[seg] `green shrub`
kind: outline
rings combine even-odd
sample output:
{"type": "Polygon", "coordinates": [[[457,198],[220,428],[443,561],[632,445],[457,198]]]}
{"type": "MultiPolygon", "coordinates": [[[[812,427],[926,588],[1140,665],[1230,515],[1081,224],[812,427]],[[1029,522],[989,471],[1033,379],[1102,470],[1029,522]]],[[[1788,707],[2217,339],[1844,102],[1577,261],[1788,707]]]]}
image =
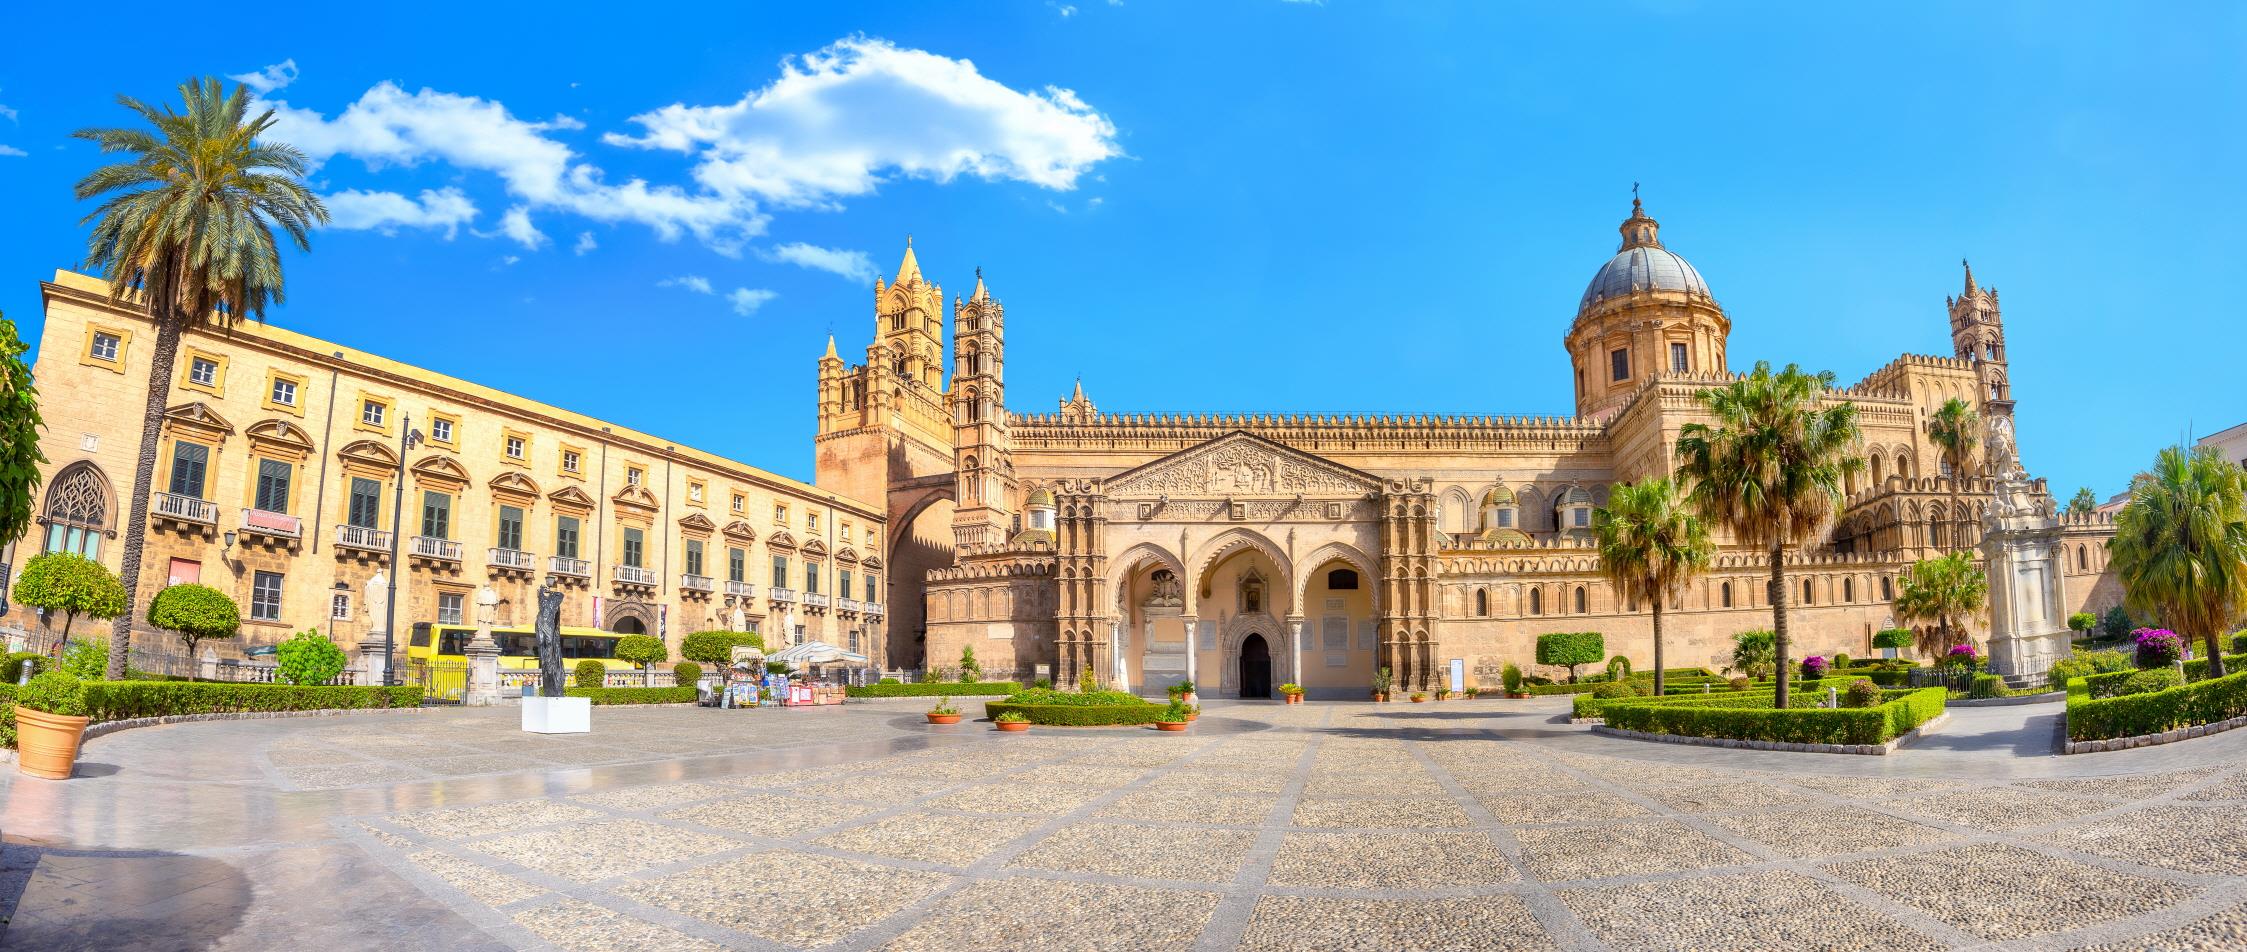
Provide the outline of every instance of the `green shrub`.
{"type": "Polygon", "coordinates": [[[1831,662],[1831,667],[1834,672],[1839,672],[1845,670],[1851,666],[1852,660],[1848,654],[1844,653],[1836,653],[1831,662]]]}
{"type": "Polygon", "coordinates": [[[1005,698],[1006,703],[1042,706],[1058,705],[1067,706],[1094,706],[1139,703],[1150,703],[1129,692],[1104,690],[1076,692],[1034,688],[1014,692],[1005,698]]]}
{"type": "Polygon", "coordinates": [[[105,675],[109,648],[109,639],[98,637],[87,637],[70,641],[64,650],[57,668],[81,680],[99,680],[105,675]]]}
{"type": "Polygon", "coordinates": [[[1608,659],[1606,671],[1609,680],[1616,681],[1627,679],[1632,676],[1631,663],[1626,656],[1618,654],[1608,659]]]}
{"type": "Polygon", "coordinates": [[[1509,661],[1504,664],[1501,674],[1501,678],[1504,689],[1510,694],[1521,693],[1523,682],[1522,672],[1517,665],[1509,661]]]}
{"type": "Polygon", "coordinates": [[[994,716],[993,720],[999,723],[1029,723],[1029,717],[1019,710],[1006,710],[994,716]]]}
{"type": "Polygon", "coordinates": [[[15,690],[15,704],[33,710],[60,716],[86,716],[87,712],[82,681],[67,673],[57,671],[36,675],[26,684],[15,690]]]}
{"type": "Polygon", "coordinates": [[[276,650],[276,679],[284,683],[302,685],[319,684],[331,680],[340,674],[348,662],[344,653],[327,638],[316,631],[307,629],[283,643],[276,650]]]}
{"type": "Polygon", "coordinates": [[[1634,731],[1783,743],[1844,744],[1883,744],[1935,717],[1944,711],[1946,691],[1939,687],[1886,694],[1882,703],[1870,708],[1842,708],[1792,707],[1782,710],[1771,709],[1768,697],[1755,707],[1735,707],[1716,704],[1661,703],[1652,699],[1610,704],[1602,714],[1610,726],[1634,731]]]}
{"type": "Polygon", "coordinates": [[[697,691],[691,684],[671,687],[636,687],[602,688],[574,687],[566,690],[565,696],[590,698],[594,706],[691,703],[697,700],[697,691]]]}
{"type": "Polygon", "coordinates": [[[1735,645],[1729,670],[1758,679],[1772,676],[1776,671],[1777,663],[1774,632],[1758,629],[1739,633],[1734,636],[1735,645]]]}
{"type": "Polygon", "coordinates": [[[418,707],[423,696],[420,686],[373,687],[183,682],[118,681],[84,683],[83,690],[88,715],[99,721],[191,714],[418,707]]]}
{"type": "Polygon", "coordinates": [[[2069,684],[2066,712],[2069,739],[2077,741],[2100,740],[2154,734],[2189,726],[2214,723],[2247,714],[2247,669],[2224,677],[2195,682],[2149,693],[2118,695],[2102,699],[2092,697],[2087,690],[2088,677],[2069,684]]]}
{"type": "Polygon", "coordinates": [[[1881,702],[1882,692],[1879,686],[1871,680],[1861,678],[1852,682],[1841,696],[1841,703],[1847,708],[1867,708],[1876,706],[1881,702]]]}
{"type": "Polygon", "coordinates": [[[2113,692],[2115,696],[2122,696],[2151,693],[2176,687],[2183,683],[2174,668],[2151,668],[2133,672],[2121,679],[2113,692]]]}
{"type": "Polygon", "coordinates": [[[2232,653],[2247,654],[2247,630],[2233,633],[2230,642],[2232,653]]]}
{"type": "Polygon", "coordinates": [[[1974,699],[1989,699],[2006,697],[2011,693],[2007,688],[2002,677],[1992,674],[1976,674],[1973,678],[1969,691],[1969,696],[1974,699]]]}
{"type": "Polygon", "coordinates": [[[2118,604],[2110,608],[2102,617],[2101,627],[2103,635],[2110,640],[2120,640],[2129,636],[2135,625],[2129,613],[2123,606],[2118,604]]]}
{"type": "MultiPolygon", "coordinates": [[[[890,685],[903,683],[895,677],[882,677],[877,683],[883,685],[890,685]]],[[[1049,686],[1047,685],[1039,685],[1042,686],[1049,686]]]]}
{"type": "Polygon", "coordinates": [[[972,645],[965,645],[962,649],[957,678],[960,683],[975,683],[981,680],[980,666],[975,656],[972,645]]]}
{"type": "Polygon", "coordinates": [[[587,658],[578,661],[574,667],[573,681],[576,688],[585,689],[601,689],[605,683],[607,668],[600,660],[587,658]]]}
{"type": "Polygon", "coordinates": [[[993,701],[985,703],[987,716],[995,718],[1011,712],[1020,714],[1034,724],[1058,726],[1090,726],[1150,724],[1163,718],[1168,710],[1166,706],[1151,703],[1134,698],[1129,704],[1022,704],[1009,701],[993,701]]]}
{"type": "Polygon", "coordinates": [[[1911,648],[1915,640],[1914,632],[1907,628],[1892,628],[1879,631],[1873,636],[1872,645],[1878,649],[1893,649],[1902,650],[1911,648]]]}
{"type": "Polygon", "coordinates": [[[700,665],[691,661],[682,661],[673,665],[673,679],[676,686],[692,687],[697,684],[701,676],[702,670],[700,665]]]}
{"type": "Polygon", "coordinates": [[[198,641],[209,638],[232,638],[238,634],[241,622],[240,609],[232,599],[217,589],[199,584],[185,583],[168,586],[159,591],[150,603],[146,619],[154,626],[177,633],[184,643],[188,655],[193,658],[198,641]]]}
{"type": "Polygon", "coordinates": [[[2067,624],[2068,628],[2078,633],[2078,637],[2082,637],[2098,626],[2099,620],[2095,614],[2086,611],[2073,613],[2068,617],[2067,624]]]}
{"type": "Polygon", "coordinates": [[[1577,680],[1577,666],[1596,663],[1605,656],[1604,639],[1600,632],[1559,632],[1539,635],[1536,642],[1536,661],[1540,664],[1569,668],[1571,683],[1577,680]]]}
{"type": "Polygon", "coordinates": [[[852,698],[877,698],[943,696],[1002,696],[1011,695],[1022,690],[1022,686],[1015,682],[929,682],[905,684],[887,681],[878,684],[848,687],[845,694],[852,698]]]}
{"type": "Polygon", "coordinates": [[[2069,680],[2090,675],[2132,670],[2134,666],[2131,656],[2119,651],[2082,652],[2055,663],[2049,671],[2050,687],[2054,690],[2066,690],[2069,680]]]}
{"type": "Polygon", "coordinates": [[[37,652],[18,652],[5,655],[0,661],[0,684],[13,685],[22,679],[22,669],[28,665],[34,674],[51,666],[46,656],[37,652]]]}
{"type": "Polygon", "coordinates": [[[759,634],[719,630],[693,632],[680,641],[680,656],[685,660],[692,661],[724,671],[729,670],[732,648],[740,645],[763,649],[763,640],[759,634]]]}
{"type": "Polygon", "coordinates": [[[1744,676],[1729,678],[1727,683],[1731,690],[1736,691],[1745,691],[1754,683],[1751,679],[1744,676]]]}
{"type": "Polygon", "coordinates": [[[627,635],[617,640],[614,650],[614,658],[645,669],[668,660],[668,649],[661,640],[648,635],[627,635]]]}
{"type": "Polygon", "coordinates": [[[1590,697],[1600,699],[1608,699],[1637,696],[1627,682],[1609,682],[1600,684],[1589,693],[1590,697]]]}
{"type": "MultiPolygon", "coordinates": [[[[1042,677],[1035,679],[1032,686],[1041,689],[1052,689],[1054,686],[1051,678],[1042,677]]],[[[884,679],[893,683],[894,679],[884,679]]]]}

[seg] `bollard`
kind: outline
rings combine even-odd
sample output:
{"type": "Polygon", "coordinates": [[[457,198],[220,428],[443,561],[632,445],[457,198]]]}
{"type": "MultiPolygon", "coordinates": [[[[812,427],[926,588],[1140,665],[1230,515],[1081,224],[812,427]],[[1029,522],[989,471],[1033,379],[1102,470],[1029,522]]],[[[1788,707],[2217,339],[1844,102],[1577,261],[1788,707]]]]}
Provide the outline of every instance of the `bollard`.
{"type": "Polygon", "coordinates": [[[1702,685],[1704,695],[1711,694],[1711,683],[1704,681],[1702,685]]]}
{"type": "Polygon", "coordinates": [[[1829,685],[1826,690],[1827,696],[1825,706],[1829,709],[1838,709],[1838,694],[1837,689],[1829,685]]]}

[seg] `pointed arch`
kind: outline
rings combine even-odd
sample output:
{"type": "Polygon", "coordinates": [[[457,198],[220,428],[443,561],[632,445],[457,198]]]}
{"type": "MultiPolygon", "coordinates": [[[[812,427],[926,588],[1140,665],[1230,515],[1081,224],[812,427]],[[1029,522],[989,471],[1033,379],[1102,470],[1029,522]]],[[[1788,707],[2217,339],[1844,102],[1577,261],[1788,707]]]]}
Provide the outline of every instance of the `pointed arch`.
{"type": "MultiPolygon", "coordinates": [[[[1330,561],[1339,560],[1352,565],[1363,579],[1376,579],[1378,562],[1356,547],[1342,541],[1331,541],[1318,547],[1301,563],[1306,569],[1294,577],[1292,606],[1303,606],[1312,579],[1319,576],[1319,569],[1330,561]]],[[[1373,589],[1376,611],[1378,611],[1378,587],[1373,589]]]]}
{"type": "MultiPolygon", "coordinates": [[[[1216,563],[1241,548],[1248,548],[1263,553],[1284,577],[1291,580],[1296,576],[1292,563],[1281,548],[1259,532],[1248,529],[1235,527],[1218,534],[1198,548],[1195,555],[1188,563],[1195,567],[1192,575],[1186,579],[1190,590],[1198,590],[1204,578],[1216,563]]],[[[1292,581],[1288,589],[1293,590],[1292,581]]]]}
{"type": "Polygon", "coordinates": [[[1151,563],[1156,567],[1169,569],[1184,588],[1184,612],[1189,615],[1195,614],[1197,595],[1194,586],[1184,584],[1188,577],[1183,561],[1169,550],[1154,542],[1140,542],[1129,547],[1117,556],[1108,560],[1108,569],[1105,578],[1109,591],[1121,597],[1126,582],[1151,563]]]}

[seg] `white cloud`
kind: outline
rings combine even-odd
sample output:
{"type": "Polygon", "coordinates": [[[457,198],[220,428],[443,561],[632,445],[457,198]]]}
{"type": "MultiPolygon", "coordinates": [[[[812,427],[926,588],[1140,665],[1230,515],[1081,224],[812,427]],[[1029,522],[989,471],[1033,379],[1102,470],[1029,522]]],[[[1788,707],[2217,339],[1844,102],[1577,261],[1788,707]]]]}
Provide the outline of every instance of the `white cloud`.
{"type": "Polygon", "coordinates": [[[869,280],[878,275],[869,257],[864,251],[831,249],[800,242],[779,245],[758,253],[765,260],[792,264],[807,268],[825,271],[853,280],[869,280]]]}
{"type": "Polygon", "coordinates": [[[331,194],[323,198],[331,214],[330,227],[347,230],[376,230],[384,234],[394,234],[399,227],[442,229],[447,240],[452,239],[460,226],[472,220],[477,213],[476,207],[460,189],[422,190],[417,200],[395,192],[374,192],[351,189],[331,194]]]}
{"type": "Polygon", "coordinates": [[[782,206],[829,206],[837,197],[869,194],[889,172],[944,182],[964,174],[991,180],[1014,180],[1065,191],[1093,164],[1122,154],[1111,122],[1067,89],[1020,92],[982,75],[972,62],[899,47],[880,39],[853,36],[816,53],[783,61],[781,78],[727,106],[670,105],[632,118],[646,131],[638,137],[612,133],[603,139],[610,144],[676,151],[695,155],[694,179],[716,193],[749,197],[782,206]]]}
{"type": "Polygon", "coordinates": [[[1051,8],[1055,9],[1060,17],[1065,18],[1073,17],[1078,12],[1077,7],[1071,4],[1057,3],[1052,0],[1048,0],[1046,5],[1051,8]]]}
{"type": "Polygon", "coordinates": [[[572,251],[577,255],[582,256],[598,248],[598,244],[590,231],[580,233],[572,251]]]}
{"type": "Polygon", "coordinates": [[[291,57],[280,63],[270,65],[251,73],[232,75],[228,77],[255,91],[261,96],[270,94],[295,82],[299,75],[299,69],[291,57]]]}
{"type": "Polygon", "coordinates": [[[537,229],[530,220],[527,206],[518,205],[512,207],[502,216],[499,233],[518,242],[527,248],[536,250],[541,247],[549,240],[545,234],[537,229]]]}
{"type": "Polygon", "coordinates": [[[657,286],[665,288],[676,287],[685,289],[706,295],[715,293],[713,287],[705,277],[692,275],[687,275],[666,279],[657,282],[657,286]]]}
{"type": "Polygon", "coordinates": [[[521,260],[520,256],[512,255],[507,255],[502,257],[503,266],[513,266],[521,260]]]}
{"type": "Polygon", "coordinates": [[[9,157],[26,157],[28,153],[20,149],[2,144],[0,144],[0,156],[9,157]]]}
{"type": "Polygon", "coordinates": [[[772,290],[737,288],[726,296],[737,314],[745,316],[752,314],[773,298],[777,297],[777,293],[772,290]]]}

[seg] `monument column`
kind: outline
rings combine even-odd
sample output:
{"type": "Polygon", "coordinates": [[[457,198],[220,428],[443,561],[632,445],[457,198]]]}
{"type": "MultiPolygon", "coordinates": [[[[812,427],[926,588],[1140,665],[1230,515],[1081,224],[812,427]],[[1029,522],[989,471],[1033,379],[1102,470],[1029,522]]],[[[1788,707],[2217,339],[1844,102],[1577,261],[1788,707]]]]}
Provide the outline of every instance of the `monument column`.
{"type": "Polygon", "coordinates": [[[366,582],[364,601],[369,622],[359,645],[362,684],[373,685],[387,684],[389,661],[384,652],[384,634],[389,624],[387,595],[391,583],[386,572],[378,571],[366,582]]]}
{"type": "Polygon", "coordinates": [[[1195,685],[1196,693],[1200,694],[1201,688],[1198,679],[1198,671],[1197,658],[1199,649],[1197,620],[1193,615],[1181,616],[1184,627],[1185,649],[1185,679],[1195,685]]]}
{"type": "Polygon", "coordinates": [[[499,703],[499,693],[497,660],[499,649],[492,635],[499,595],[488,585],[482,585],[476,593],[476,632],[464,649],[468,662],[468,681],[463,696],[464,706],[491,706],[499,703]]]}
{"type": "Polygon", "coordinates": [[[2030,480],[2017,461],[2009,418],[1998,416],[1989,421],[1985,443],[1996,476],[1994,505],[1987,512],[1980,546],[1988,575],[1990,669],[2016,687],[2041,682],[2052,664],[2070,653],[2070,631],[2065,627],[2060,527],[2055,505],[2041,480],[2030,480]]]}

